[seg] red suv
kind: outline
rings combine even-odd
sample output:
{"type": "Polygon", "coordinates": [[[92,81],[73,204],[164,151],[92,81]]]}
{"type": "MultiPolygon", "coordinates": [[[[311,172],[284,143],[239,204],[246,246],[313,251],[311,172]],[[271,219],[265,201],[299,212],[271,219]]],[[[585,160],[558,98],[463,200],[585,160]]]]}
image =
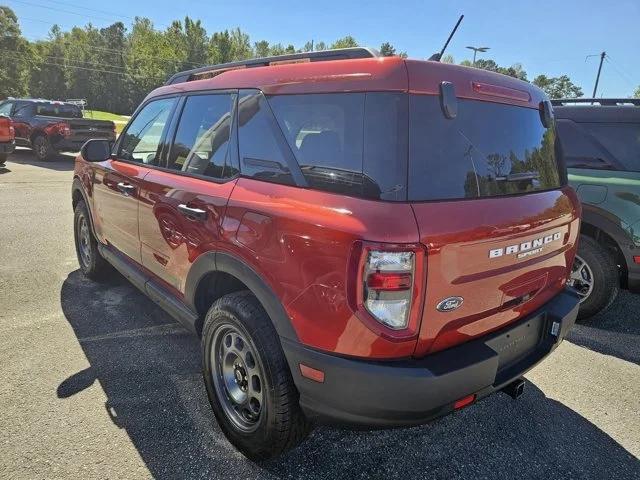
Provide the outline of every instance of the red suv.
{"type": "Polygon", "coordinates": [[[575,321],[579,298],[567,288],[579,233],[580,205],[567,181],[554,133],[552,107],[542,92],[530,84],[490,72],[434,62],[378,57],[367,49],[345,49],[239,62],[179,73],[145,99],[114,146],[105,140],[88,141],[76,162],[73,195],[76,246],[81,270],[91,279],[105,274],[107,261],[158,304],[201,337],[204,380],[213,410],[226,436],[242,453],[253,459],[271,458],[297,445],[317,422],[383,427],[420,424],[463,407],[499,389],[518,397],[523,385],[522,375],[557,347],[575,321]]]}

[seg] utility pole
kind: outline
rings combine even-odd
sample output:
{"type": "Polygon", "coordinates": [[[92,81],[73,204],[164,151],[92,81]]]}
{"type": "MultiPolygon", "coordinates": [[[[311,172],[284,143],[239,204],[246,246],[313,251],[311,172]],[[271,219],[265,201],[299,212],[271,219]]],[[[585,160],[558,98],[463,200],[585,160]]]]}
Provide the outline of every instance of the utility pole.
{"type": "Polygon", "coordinates": [[[592,97],[593,98],[595,99],[599,82],[599,80],[604,60],[606,57],[606,52],[603,51],[600,55],[600,61],[596,79],[592,97]]]}

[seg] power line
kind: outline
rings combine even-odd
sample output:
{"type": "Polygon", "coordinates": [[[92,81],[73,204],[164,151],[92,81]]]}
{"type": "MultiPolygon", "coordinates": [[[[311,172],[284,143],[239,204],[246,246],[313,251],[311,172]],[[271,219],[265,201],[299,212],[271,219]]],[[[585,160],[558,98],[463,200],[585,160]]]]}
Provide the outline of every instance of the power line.
{"type": "MultiPolygon", "coordinates": [[[[105,73],[134,78],[140,78],[147,79],[151,78],[155,80],[155,77],[150,77],[146,75],[137,75],[125,72],[119,71],[113,71],[101,69],[56,63],[51,62],[47,62],[43,60],[35,60],[26,58],[23,56],[9,51],[8,56],[9,56],[15,59],[21,59],[26,61],[32,64],[37,64],[67,68],[83,70],[87,71],[91,71],[99,73],[105,73]]],[[[160,76],[157,77],[159,80],[160,76]]]]}
{"type": "Polygon", "coordinates": [[[606,59],[607,63],[609,63],[616,73],[618,73],[622,79],[626,81],[629,85],[634,86],[635,86],[635,84],[631,78],[625,73],[615,64],[614,63],[609,55],[607,55],[606,59]]]}
{"type": "MultiPolygon", "coordinates": [[[[86,14],[75,12],[69,10],[43,5],[22,0],[13,0],[14,2],[30,6],[47,9],[59,12],[78,16],[87,18],[86,14]]],[[[113,18],[100,17],[96,16],[92,16],[92,18],[97,19],[113,22],[113,18]]]]}

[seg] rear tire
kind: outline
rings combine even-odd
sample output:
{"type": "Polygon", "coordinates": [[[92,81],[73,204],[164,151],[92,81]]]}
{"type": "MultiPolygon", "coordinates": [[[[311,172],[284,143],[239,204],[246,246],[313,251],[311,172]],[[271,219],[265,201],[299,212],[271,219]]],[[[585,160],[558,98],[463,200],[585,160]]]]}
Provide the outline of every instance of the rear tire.
{"type": "Polygon", "coordinates": [[[584,320],[608,309],[617,297],[620,289],[618,268],[612,255],[592,238],[581,234],[577,256],[574,263],[570,283],[581,295],[581,302],[578,316],[578,320],[584,320]]]}
{"type": "Polygon", "coordinates": [[[104,259],[99,252],[97,242],[92,232],[89,212],[84,201],[79,201],[74,210],[74,234],[75,246],[78,260],[81,270],[85,276],[93,280],[100,280],[104,278],[112,271],[109,264],[104,259]]]}
{"type": "Polygon", "coordinates": [[[297,446],[309,434],[310,426],[298,403],[299,395],[295,386],[277,334],[267,314],[255,296],[249,291],[230,293],[216,301],[207,314],[203,328],[202,343],[204,380],[211,405],[222,430],[229,441],[248,458],[257,461],[273,458],[297,446]]]}
{"type": "Polygon", "coordinates": [[[32,144],[33,150],[37,159],[40,161],[46,161],[50,159],[56,153],[52,147],[48,138],[44,135],[39,135],[34,138],[32,144]]]}
{"type": "Polygon", "coordinates": [[[4,167],[8,157],[8,154],[4,153],[0,153],[0,168],[2,168],[4,167]]]}

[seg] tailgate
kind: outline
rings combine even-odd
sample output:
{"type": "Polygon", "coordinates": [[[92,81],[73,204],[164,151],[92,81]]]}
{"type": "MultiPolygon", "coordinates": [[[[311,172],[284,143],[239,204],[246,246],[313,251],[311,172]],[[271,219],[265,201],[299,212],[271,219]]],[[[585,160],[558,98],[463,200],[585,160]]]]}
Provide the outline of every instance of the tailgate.
{"type": "Polygon", "coordinates": [[[71,132],[70,140],[76,142],[92,139],[115,139],[115,123],[108,121],[85,119],[69,119],[65,121],[68,122],[70,126],[71,132]]]}
{"type": "Polygon", "coordinates": [[[10,142],[14,140],[14,130],[12,126],[12,121],[8,118],[0,115],[0,143],[10,142]]]}
{"type": "Polygon", "coordinates": [[[414,203],[413,207],[420,231],[421,242],[427,246],[428,255],[426,295],[419,338],[415,352],[417,356],[447,348],[496,330],[536,310],[563,289],[573,261],[579,229],[579,205],[572,189],[566,187],[562,189],[516,196],[444,202],[414,203]],[[448,312],[440,303],[450,297],[462,297],[462,305],[448,312]]]}

